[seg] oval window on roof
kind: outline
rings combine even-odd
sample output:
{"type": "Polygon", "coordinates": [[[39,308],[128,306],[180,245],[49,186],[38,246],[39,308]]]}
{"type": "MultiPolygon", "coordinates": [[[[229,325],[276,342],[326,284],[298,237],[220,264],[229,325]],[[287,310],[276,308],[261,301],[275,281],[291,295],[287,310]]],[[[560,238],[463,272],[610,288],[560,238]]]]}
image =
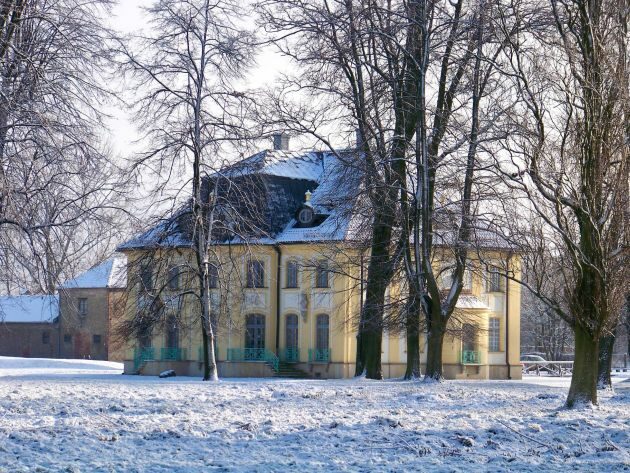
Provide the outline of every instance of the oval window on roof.
{"type": "Polygon", "coordinates": [[[314,214],[312,208],[306,207],[302,209],[301,209],[298,215],[298,219],[301,225],[308,225],[312,223],[314,214]]]}

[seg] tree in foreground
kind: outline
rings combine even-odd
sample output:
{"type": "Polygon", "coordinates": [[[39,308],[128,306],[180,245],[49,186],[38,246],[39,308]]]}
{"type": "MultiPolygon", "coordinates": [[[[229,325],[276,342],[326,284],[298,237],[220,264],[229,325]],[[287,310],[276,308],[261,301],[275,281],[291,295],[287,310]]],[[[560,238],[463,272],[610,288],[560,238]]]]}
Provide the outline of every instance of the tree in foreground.
{"type": "Polygon", "coordinates": [[[550,296],[534,291],[546,305],[571,326],[575,335],[575,355],[573,376],[566,404],[569,408],[581,403],[597,403],[597,379],[600,339],[611,334],[623,303],[628,279],[627,234],[629,159],[628,125],[630,118],[628,35],[628,9],[623,1],[612,0],[600,1],[576,0],[571,2],[553,2],[533,12],[527,4],[515,4],[520,19],[538,15],[537,27],[511,44],[511,60],[523,99],[521,140],[510,150],[512,165],[508,175],[510,184],[520,189],[528,199],[527,207],[540,217],[545,224],[544,238],[561,271],[563,290],[550,296]]]}
{"type": "Polygon", "coordinates": [[[218,380],[215,356],[215,334],[211,304],[212,250],[216,205],[216,194],[203,185],[204,175],[218,172],[226,162],[220,156],[226,144],[242,137],[243,94],[237,90],[236,85],[252,62],[252,38],[240,23],[239,3],[229,1],[213,2],[206,0],[157,0],[147,11],[151,29],[146,35],[136,35],[118,43],[122,69],[136,82],[134,107],[140,124],[145,133],[146,151],[136,158],[134,170],[153,171],[155,198],[159,200],[164,191],[182,190],[191,197],[184,206],[191,217],[192,251],[195,257],[194,271],[196,275],[195,294],[199,304],[199,318],[203,342],[204,380],[218,380]]]}
{"type": "Polygon", "coordinates": [[[115,234],[117,207],[121,192],[125,189],[102,136],[105,115],[103,109],[111,95],[103,84],[106,67],[110,65],[107,40],[109,33],[103,25],[111,4],[109,0],[10,0],[1,2],[0,13],[0,259],[4,292],[23,291],[53,293],[61,280],[74,276],[111,250],[111,237],[115,234]]]}

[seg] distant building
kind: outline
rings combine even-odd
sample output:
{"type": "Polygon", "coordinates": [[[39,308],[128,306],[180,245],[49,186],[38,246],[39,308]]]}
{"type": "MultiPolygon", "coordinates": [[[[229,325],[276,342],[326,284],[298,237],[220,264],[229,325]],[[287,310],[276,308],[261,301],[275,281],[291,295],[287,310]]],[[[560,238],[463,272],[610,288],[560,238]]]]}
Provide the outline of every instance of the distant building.
{"type": "Polygon", "coordinates": [[[126,286],[126,258],[121,255],[116,255],[85,272],[76,278],[65,282],[58,289],[58,295],[40,295],[6,296],[0,297],[0,356],[109,360],[116,359],[110,343],[110,320],[124,295],[126,286]]]}
{"type": "MultiPolygon", "coordinates": [[[[271,376],[291,371],[322,378],[354,377],[356,345],[356,322],[363,300],[365,267],[356,244],[362,226],[350,197],[357,194],[358,179],[340,163],[338,154],[327,152],[290,153],[282,142],[275,150],[263,151],[224,170],[220,176],[230,176],[230,184],[221,188],[220,177],[206,177],[203,193],[217,199],[209,285],[212,289],[211,310],[215,313],[218,367],[220,376],[271,376]]],[[[129,340],[124,355],[125,373],[157,374],[162,370],[174,368],[178,374],[199,375],[202,371],[202,344],[199,318],[200,306],[195,294],[198,281],[190,275],[197,265],[192,251],[194,223],[185,207],[155,227],[118,247],[129,257],[129,286],[125,318],[140,327],[136,338],[129,340]],[[159,320],[145,328],[145,320],[159,320]]],[[[445,338],[443,357],[446,378],[506,379],[522,377],[519,355],[520,286],[508,280],[499,268],[507,264],[516,278],[520,273],[520,260],[507,242],[486,231],[476,235],[484,264],[474,254],[463,289],[451,326],[463,336],[445,338]]],[[[405,335],[384,333],[382,363],[385,377],[398,377],[404,373],[407,356],[405,335]]],[[[438,235],[436,266],[450,267],[448,235],[438,235]]],[[[420,338],[421,364],[426,362],[426,334],[420,338]]],[[[451,286],[444,270],[443,290],[451,286]]],[[[395,281],[389,291],[400,291],[401,284],[395,281]]]]}
{"type": "Polygon", "coordinates": [[[13,356],[45,358],[56,357],[58,353],[58,324],[59,304],[58,295],[26,295],[22,296],[0,296],[0,356],[13,356]]]}
{"type": "Polygon", "coordinates": [[[60,313],[59,324],[60,339],[58,357],[63,358],[85,358],[101,360],[113,359],[110,355],[110,318],[115,310],[119,299],[123,296],[126,285],[126,257],[118,255],[107,260],[85,272],[76,278],[65,282],[59,288],[60,313]]]}

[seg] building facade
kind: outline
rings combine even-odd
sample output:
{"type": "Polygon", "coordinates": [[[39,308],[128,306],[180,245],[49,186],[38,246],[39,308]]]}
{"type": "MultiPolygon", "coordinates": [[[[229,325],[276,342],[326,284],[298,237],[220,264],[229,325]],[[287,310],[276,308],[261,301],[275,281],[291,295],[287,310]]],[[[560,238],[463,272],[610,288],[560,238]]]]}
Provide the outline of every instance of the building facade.
{"type": "Polygon", "coordinates": [[[85,272],[76,278],[66,282],[59,287],[59,346],[58,357],[72,359],[116,360],[116,356],[110,342],[110,321],[114,316],[115,309],[121,306],[121,301],[124,297],[126,285],[126,258],[121,255],[116,255],[85,272]]]}
{"type": "Polygon", "coordinates": [[[0,356],[79,359],[117,360],[115,350],[110,341],[110,321],[115,318],[115,311],[122,308],[125,295],[126,281],[126,260],[124,256],[117,255],[83,273],[75,279],[67,281],[59,287],[57,295],[38,295],[6,296],[0,297],[0,356]]]}
{"type": "Polygon", "coordinates": [[[0,296],[0,356],[9,356],[43,358],[57,357],[59,344],[58,318],[59,298],[55,295],[25,295],[21,296],[0,296]]]}
{"type": "MultiPolygon", "coordinates": [[[[332,153],[316,152],[301,154],[276,149],[260,153],[236,165],[239,174],[230,177],[237,187],[241,176],[257,176],[258,208],[246,214],[262,216],[256,228],[264,227],[264,234],[246,240],[235,229],[237,217],[230,212],[224,235],[219,233],[213,246],[210,279],[212,311],[215,325],[219,376],[229,377],[272,376],[288,370],[316,378],[345,378],[354,376],[356,348],[356,326],[363,299],[366,256],[356,244],[362,229],[346,190],[355,185],[332,153]]],[[[199,375],[203,372],[199,301],[195,297],[197,282],[189,226],[180,212],[170,219],[118,248],[128,256],[128,289],[124,319],[130,335],[123,353],[126,373],[156,374],[171,368],[181,375],[199,375]],[[134,321],[147,321],[142,331],[134,321]]],[[[464,289],[444,345],[444,373],[447,378],[512,379],[521,378],[519,355],[520,286],[504,276],[506,267],[516,279],[520,273],[519,260],[508,245],[494,238],[485,238],[477,259],[471,261],[464,289]]],[[[406,364],[406,339],[399,333],[385,333],[382,348],[382,364],[385,377],[402,377],[406,364]]],[[[436,267],[447,267],[449,250],[443,246],[436,267]]],[[[420,340],[421,362],[425,362],[425,335],[420,340]]],[[[390,296],[402,292],[399,282],[392,283],[390,296]]]]}

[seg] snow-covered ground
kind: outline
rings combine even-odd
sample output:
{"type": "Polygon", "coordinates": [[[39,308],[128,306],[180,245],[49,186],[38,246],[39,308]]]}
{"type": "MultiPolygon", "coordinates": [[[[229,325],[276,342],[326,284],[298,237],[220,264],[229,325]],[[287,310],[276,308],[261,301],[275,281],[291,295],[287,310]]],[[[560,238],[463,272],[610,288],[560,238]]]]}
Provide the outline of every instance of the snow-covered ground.
{"type": "Polygon", "coordinates": [[[191,377],[163,379],[120,375],[121,366],[115,363],[68,360],[25,360],[0,357],[0,471],[134,472],[199,471],[523,471],[630,471],[630,388],[630,383],[619,377],[616,392],[601,395],[601,406],[570,411],[562,409],[568,382],[533,377],[521,382],[448,382],[428,385],[420,382],[349,380],[224,380],[218,383],[204,383],[191,377]]]}

